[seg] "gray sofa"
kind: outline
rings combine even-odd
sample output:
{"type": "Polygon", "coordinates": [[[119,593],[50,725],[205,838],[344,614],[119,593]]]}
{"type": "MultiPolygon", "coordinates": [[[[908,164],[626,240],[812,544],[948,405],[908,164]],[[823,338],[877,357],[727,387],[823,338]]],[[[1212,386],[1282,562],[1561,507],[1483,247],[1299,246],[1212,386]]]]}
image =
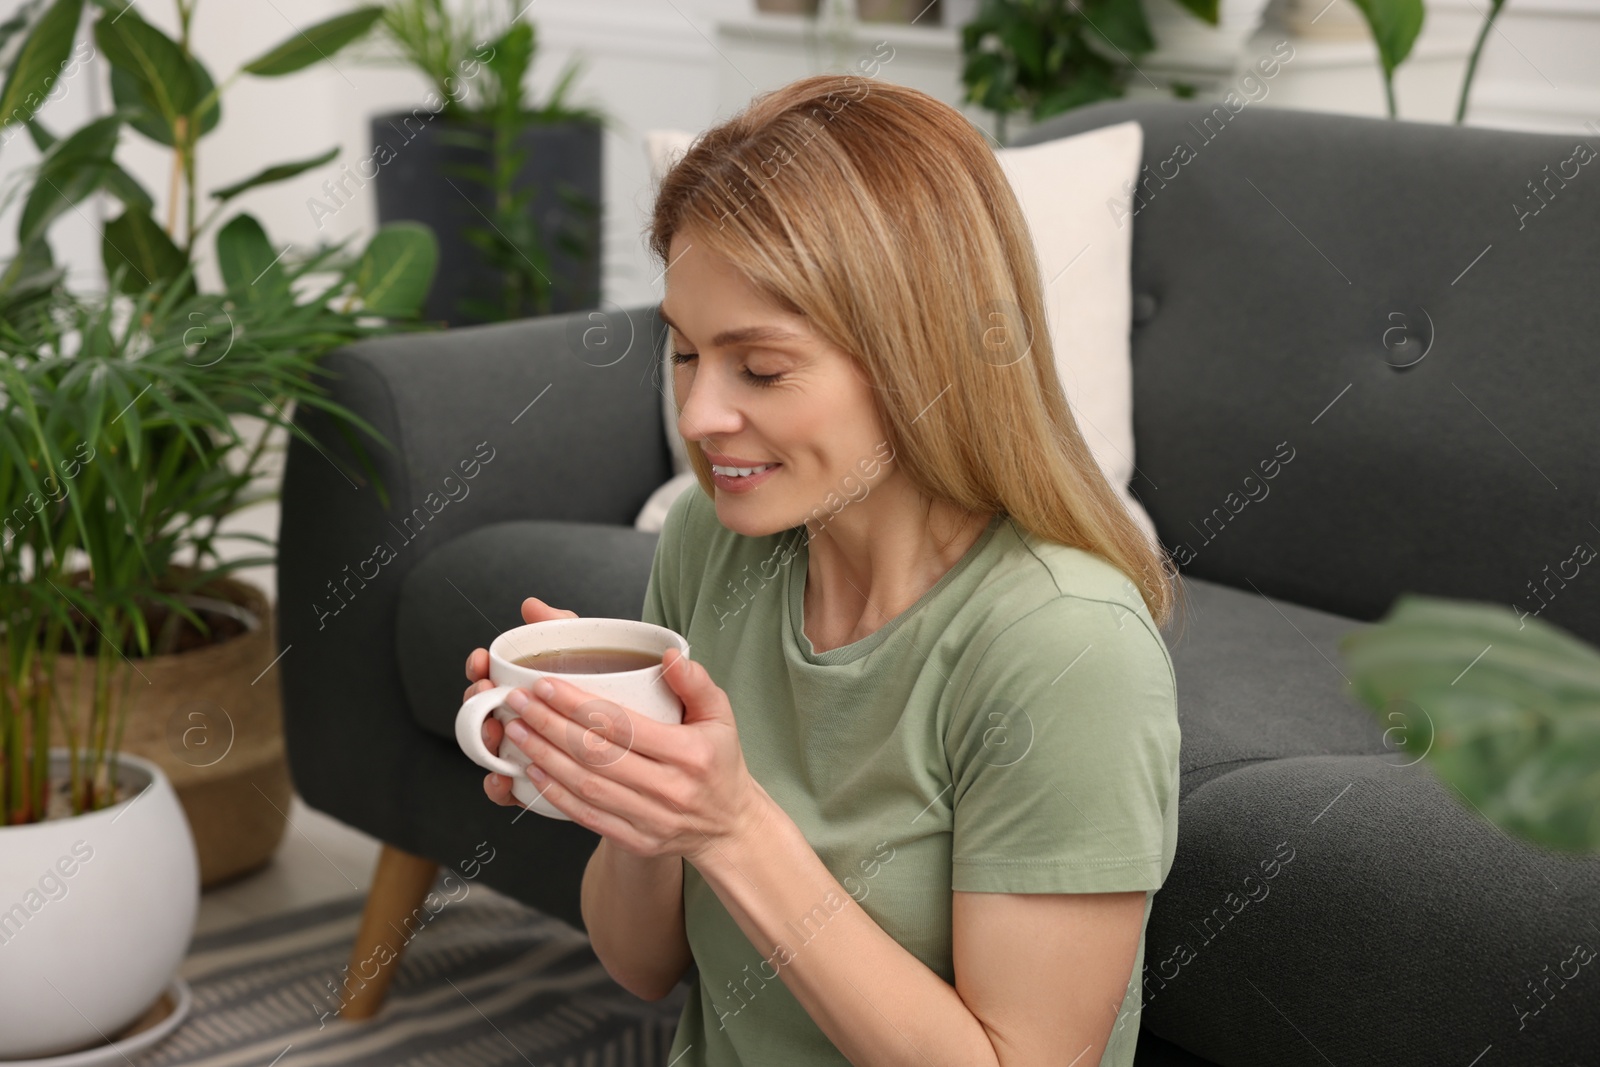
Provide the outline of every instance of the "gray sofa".
{"type": "MultiPolygon", "coordinates": [[[[1235,113],[1195,103],[1111,103],[1081,109],[1030,131],[1028,143],[1132,118],[1144,124],[1146,169],[1133,226],[1136,491],[1182,564],[1191,610],[1167,632],[1177,671],[1183,744],[1179,850],[1148,924],[1141,1064],[1569,1064],[1600,1050],[1600,963],[1567,975],[1577,945],[1600,950],[1600,860],[1550,853],[1502,835],[1402,749],[1345,691],[1338,637],[1381,616],[1402,591],[1515,605],[1600,644],[1600,574],[1550,580],[1577,542],[1600,543],[1600,175],[1572,161],[1577,139],[1252,108],[1235,113]]],[[[576,926],[582,868],[597,839],[586,829],[493,806],[451,736],[467,653],[516,623],[526,595],[584,614],[638,618],[656,537],[631,528],[648,494],[672,474],[659,406],[661,326],[652,305],[364,342],[330,356],[333,395],[389,437],[368,471],[318,410],[296,416],[323,448],[293,441],[284,485],[278,595],[288,751],[295,785],[308,804],[415,855],[452,866],[486,838],[501,848],[480,879],[576,926]]]]}

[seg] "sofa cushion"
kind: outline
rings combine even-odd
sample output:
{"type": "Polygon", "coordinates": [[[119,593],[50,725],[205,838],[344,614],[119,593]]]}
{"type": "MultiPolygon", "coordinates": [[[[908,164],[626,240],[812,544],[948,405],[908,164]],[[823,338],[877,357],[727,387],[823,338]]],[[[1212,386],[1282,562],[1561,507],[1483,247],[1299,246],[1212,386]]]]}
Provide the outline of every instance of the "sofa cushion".
{"type": "Polygon", "coordinates": [[[1345,754],[1386,754],[1397,761],[1403,754],[1403,734],[1393,734],[1385,745],[1385,730],[1373,713],[1347,695],[1337,643],[1344,634],[1369,624],[1201,579],[1184,578],[1187,608],[1164,629],[1176,675],[1181,732],[1181,798],[1214,778],[1252,762],[1298,756],[1345,754]]]}
{"type": "Polygon", "coordinates": [[[1219,1064],[1557,1064],[1600,1045],[1595,1003],[1600,984],[1600,857],[1556,853],[1504,835],[1421,763],[1393,754],[1297,757],[1263,762],[1221,776],[1193,791],[1182,803],[1176,861],[1155,899],[1147,932],[1143,1024],[1149,1030],[1219,1064]]]}
{"type": "Polygon", "coordinates": [[[1595,418],[1600,301],[1594,298],[1596,233],[1600,233],[1600,182],[1565,188],[1535,218],[1518,216],[1541,205],[1527,183],[1574,172],[1575,137],[1255,107],[1233,116],[1217,101],[1117,100],[1088,105],[1037,124],[1017,139],[1023,144],[1135,119],[1145,129],[1146,163],[1133,225],[1135,489],[1184,572],[1359,619],[1376,620],[1406,591],[1503,603],[1600,644],[1600,584],[1574,554],[1598,540],[1594,488],[1600,484],[1600,419],[1595,418]]]}
{"type": "Polygon", "coordinates": [[[555,521],[510,521],[483,526],[448,542],[432,552],[407,575],[400,590],[395,628],[396,654],[411,716],[420,726],[441,737],[454,741],[454,720],[466,684],[465,660],[475,648],[486,647],[500,633],[523,623],[519,606],[529,595],[582,616],[639,620],[658,535],[619,525],[555,521]]]}

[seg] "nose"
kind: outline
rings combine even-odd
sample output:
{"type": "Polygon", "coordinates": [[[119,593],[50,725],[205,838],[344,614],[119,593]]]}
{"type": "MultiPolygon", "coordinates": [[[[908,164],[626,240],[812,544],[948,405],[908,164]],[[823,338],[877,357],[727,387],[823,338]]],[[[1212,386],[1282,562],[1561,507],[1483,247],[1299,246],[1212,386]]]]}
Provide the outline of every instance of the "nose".
{"type": "MultiPolygon", "coordinates": [[[[720,375],[714,367],[697,366],[691,373],[681,374],[674,384],[687,382],[687,391],[677,393],[676,398],[680,406],[678,424],[680,434],[687,440],[702,442],[710,438],[726,439],[743,428],[743,416],[731,402],[720,375]]],[[[697,362],[703,363],[705,358],[703,354],[697,362]]]]}

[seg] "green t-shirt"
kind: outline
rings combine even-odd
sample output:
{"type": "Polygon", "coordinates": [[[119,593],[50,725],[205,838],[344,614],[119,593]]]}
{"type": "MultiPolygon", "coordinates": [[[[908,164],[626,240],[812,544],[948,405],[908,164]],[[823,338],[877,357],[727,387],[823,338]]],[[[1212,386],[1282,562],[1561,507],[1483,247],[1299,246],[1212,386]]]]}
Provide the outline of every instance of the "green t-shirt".
{"type": "MultiPolygon", "coordinates": [[[[881,929],[952,986],[952,891],[1036,893],[1156,890],[1170,871],[1176,847],[1180,735],[1171,657],[1137,590],[1121,571],[1091,552],[1038,540],[1000,514],[959,561],[907,611],[860,641],[817,654],[800,625],[808,559],[804,526],[759,538],[724,528],[704,491],[692,486],[671,507],[656,550],[642,618],[685,635],[695,658],[731,699],[745,761],[752,775],[797,825],[824,864],[881,929]]],[[[685,931],[699,970],[668,1058],[677,1067],[778,1067],[848,1063],[776,973],[783,958],[763,959],[692,864],[683,863],[685,931]]],[[[1101,1067],[1132,1067],[1142,1002],[1143,926],[1138,953],[1101,1067]]],[[[793,929],[792,952],[817,932],[830,913],[823,907],[793,929]]]]}

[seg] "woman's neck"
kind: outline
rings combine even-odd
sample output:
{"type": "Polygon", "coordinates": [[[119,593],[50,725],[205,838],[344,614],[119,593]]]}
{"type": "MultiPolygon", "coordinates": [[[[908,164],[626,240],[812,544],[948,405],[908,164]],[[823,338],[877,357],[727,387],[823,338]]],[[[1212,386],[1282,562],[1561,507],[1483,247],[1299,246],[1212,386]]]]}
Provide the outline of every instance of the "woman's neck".
{"type": "Polygon", "coordinates": [[[803,619],[804,630],[817,652],[856,642],[872,634],[913,605],[965,556],[985,530],[994,513],[967,514],[940,502],[929,507],[925,498],[892,499],[875,494],[847,506],[819,528],[810,527],[803,619]]]}

